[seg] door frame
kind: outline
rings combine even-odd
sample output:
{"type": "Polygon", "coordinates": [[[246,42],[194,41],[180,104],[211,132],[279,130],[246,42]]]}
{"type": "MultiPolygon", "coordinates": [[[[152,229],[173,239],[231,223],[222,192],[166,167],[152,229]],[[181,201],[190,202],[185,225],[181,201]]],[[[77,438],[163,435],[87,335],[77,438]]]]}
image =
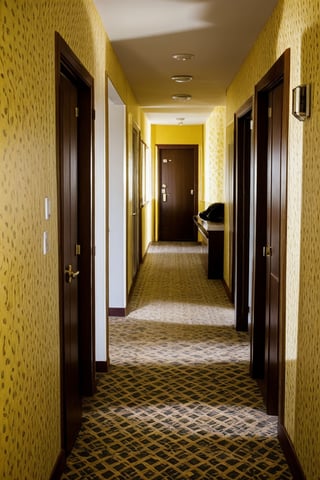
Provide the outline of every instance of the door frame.
{"type": "Polygon", "coordinates": [[[280,238],[280,253],[279,322],[279,379],[278,410],[279,422],[283,424],[284,414],[285,350],[285,312],[286,290],[286,248],[287,214],[287,153],[289,109],[290,57],[290,49],[287,49],[255,87],[254,122],[254,160],[253,171],[254,193],[253,203],[254,211],[254,239],[252,297],[252,318],[250,368],[253,378],[263,378],[264,372],[265,334],[266,270],[265,259],[262,255],[262,249],[266,239],[266,228],[267,222],[260,219],[266,219],[267,211],[267,167],[268,161],[267,157],[268,127],[268,94],[279,82],[283,82],[281,161],[280,238]],[[264,228],[257,228],[257,219],[259,219],[259,227],[264,224],[264,228]]]}
{"type": "Polygon", "coordinates": [[[63,367],[62,363],[63,355],[63,323],[64,311],[63,284],[65,280],[62,251],[63,245],[62,219],[63,205],[62,187],[60,177],[61,162],[60,143],[59,80],[61,72],[65,74],[76,84],[78,90],[79,114],[78,123],[78,213],[78,218],[82,218],[78,225],[79,242],[81,246],[81,253],[79,257],[79,269],[81,273],[78,279],[79,289],[79,355],[81,378],[80,391],[82,395],[92,395],[96,389],[95,340],[95,270],[94,257],[95,253],[94,226],[94,115],[93,105],[94,82],[92,77],[81,63],[57,31],[55,37],[55,79],[56,101],[56,137],[57,171],[58,210],[59,300],[60,328],[61,412],[61,423],[62,445],[64,449],[64,409],[63,367]]]}
{"type": "Polygon", "coordinates": [[[235,326],[238,331],[248,331],[249,282],[249,267],[250,215],[251,180],[252,156],[253,147],[252,143],[253,139],[251,125],[250,128],[250,149],[249,156],[244,150],[244,144],[243,135],[245,132],[245,123],[249,114],[252,115],[253,99],[249,98],[234,115],[234,143],[235,147],[234,156],[234,248],[234,260],[233,265],[235,316],[235,326]],[[244,209],[248,214],[247,225],[244,225],[244,209]],[[250,186],[246,191],[244,184],[250,186]]]}
{"type": "MultiPolygon", "coordinates": [[[[127,172],[127,146],[126,142],[127,134],[127,130],[126,107],[117,91],[112,83],[111,79],[107,77],[108,115],[108,138],[107,147],[109,169],[107,169],[107,175],[108,195],[106,195],[106,214],[108,218],[109,232],[109,243],[107,251],[107,264],[108,278],[112,278],[112,282],[109,282],[106,294],[108,301],[107,303],[109,316],[125,316],[127,303],[127,273],[128,269],[127,260],[127,212],[128,208],[127,201],[127,197],[128,187],[123,180],[126,176],[127,172]]],[[[108,369],[110,365],[109,354],[109,334],[107,328],[107,365],[104,365],[104,371],[108,369]]],[[[103,367],[103,362],[98,362],[97,368],[103,367]]]]}
{"type": "Polygon", "coordinates": [[[141,214],[141,153],[141,134],[140,129],[134,121],[132,127],[132,175],[131,179],[132,183],[129,187],[132,193],[132,243],[133,249],[132,253],[133,281],[134,281],[139,270],[139,267],[142,260],[142,244],[141,239],[142,235],[141,214]]]}
{"type": "Polygon", "coordinates": [[[156,190],[157,192],[157,214],[155,227],[156,233],[156,238],[159,239],[160,215],[160,205],[161,187],[160,183],[161,173],[161,151],[167,149],[188,149],[193,150],[194,156],[194,204],[195,208],[194,215],[195,215],[199,212],[195,209],[199,207],[198,206],[199,172],[199,144],[157,144],[157,157],[158,161],[156,190]]]}

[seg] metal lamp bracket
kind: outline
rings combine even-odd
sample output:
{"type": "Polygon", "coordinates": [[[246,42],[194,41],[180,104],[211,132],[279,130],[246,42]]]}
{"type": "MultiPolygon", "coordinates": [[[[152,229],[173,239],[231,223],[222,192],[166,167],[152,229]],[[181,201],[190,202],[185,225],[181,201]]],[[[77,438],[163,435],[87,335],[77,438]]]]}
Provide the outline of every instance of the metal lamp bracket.
{"type": "Polygon", "coordinates": [[[292,92],[292,113],[298,120],[303,121],[310,117],[310,108],[311,88],[310,84],[303,84],[305,85],[300,85],[294,88],[292,92]]]}

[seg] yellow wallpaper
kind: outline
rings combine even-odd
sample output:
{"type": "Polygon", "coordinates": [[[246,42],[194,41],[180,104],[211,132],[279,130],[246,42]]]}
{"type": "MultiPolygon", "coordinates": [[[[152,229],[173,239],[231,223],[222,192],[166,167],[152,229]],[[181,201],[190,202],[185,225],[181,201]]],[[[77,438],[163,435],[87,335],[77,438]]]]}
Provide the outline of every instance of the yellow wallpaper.
{"type": "Polygon", "coordinates": [[[203,125],[185,125],[181,126],[171,125],[152,125],[152,141],[153,145],[162,144],[198,144],[202,147],[203,139],[203,125]]]}
{"type": "Polygon", "coordinates": [[[320,376],[320,325],[319,321],[320,301],[319,291],[320,283],[319,267],[320,263],[318,244],[320,231],[320,219],[318,214],[320,205],[319,183],[320,179],[318,148],[320,129],[319,106],[320,73],[319,56],[320,6],[318,1],[310,0],[280,0],[271,18],[260,35],[254,47],[227,92],[227,122],[231,124],[233,113],[254,93],[254,86],[287,47],[291,49],[291,88],[301,83],[307,82],[312,84],[312,117],[304,123],[299,122],[289,113],[288,178],[287,280],[286,317],[286,372],[285,403],[285,426],[293,443],[308,480],[319,480],[320,476],[320,376]]]}
{"type": "Polygon", "coordinates": [[[57,215],[55,120],[54,31],[58,30],[91,73],[100,79],[97,83],[98,90],[104,87],[105,56],[104,51],[105,38],[102,26],[90,0],[47,1],[43,0],[1,0],[0,74],[0,225],[0,337],[1,353],[0,376],[1,380],[0,407],[0,477],[10,480],[43,480],[49,477],[60,450],[60,392],[57,215]],[[50,220],[44,220],[44,196],[50,196],[52,212],[50,220]],[[45,230],[49,232],[49,253],[45,257],[42,253],[42,235],[45,230]]]}
{"type": "Polygon", "coordinates": [[[319,56],[320,46],[319,32],[320,28],[320,7],[318,2],[318,10],[313,3],[309,13],[310,25],[304,31],[301,44],[301,81],[311,83],[313,92],[312,99],[312,116],[303,128],[302,139],[303,164],[302,179],[302,193],[303,199],[301,219],[300,296],[297,371],[297,396],[295,425],[296,429],[295,438],[298,451],[304,463],[308,479],[320,479],[320,473],[320,329],[319,315],[320,309],[320,257],[318,245],[320,236],[320,193],[319,189],[320,175],[319,157],[318,153],[320,134],[320,60],[319,56]]]}
{"type": "Polygon", "coordinates": [[[204,182],[205,197],[204,200],[207,205],[214,202],[224,202],[224,172],[225,150],[226,110],[224,106],[220,107],[215,107],[205,125],[205,149],[204,182]]]}

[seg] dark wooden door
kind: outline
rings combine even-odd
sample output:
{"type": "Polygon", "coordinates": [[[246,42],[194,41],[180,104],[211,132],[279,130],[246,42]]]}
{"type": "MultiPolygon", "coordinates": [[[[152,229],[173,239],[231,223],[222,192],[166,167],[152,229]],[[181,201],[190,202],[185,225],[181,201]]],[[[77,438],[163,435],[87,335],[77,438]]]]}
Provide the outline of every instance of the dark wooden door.
{"type": "Polygon", "coordinates": [[[250,370],[253,377],[258,379],[268,414],[279,415],[279,424],[283,424],[284,412],[285,341],[286,256],[287,204],[286,192],[287,188],[287,153],[290,76],[290,51],[288,48],[255,87],[255,129],[255,159],[253,166],[254,193],[253,198],[253,220],[254,224],[253,249],[251,312],[252,324],[250,331],[250,370]]]}
{"type": "Polygon", "coordinates": [[[94,115],[93,106],[93,79],[57,32],[55,38],[56,60],[56,112],[57,154],[59,205],[59,268],[60,332],[61,356],[60,360],[61,374],[61,439],[62,449],[68,453],[71,449],[81,423],[81,395],[93,395],[96,389],[95,332],[95,272],[94,263],[95,249],[94,226],[94,179],[93,122],[94,115]]]}
{"type": "Polygon", "coordinates": [[[198,188],[198,147],[193,146],[177,146],[159,147],[159,165],[160,169],[159,176],[159,233],[158,237],[160,241],[195,241],[197,237],[197,232],[193,220],[193,215],[197,214],[198,204],[197,192],[198,188]]]}
{"type": "Polygon", "coordinates": [[[77,88],[65,75],[60,74],[60,125],[61,165],[60,169],[61,195],[62,262],[63,288],[63,313],[62,349],[63,399],[63,407],[65,446],[67,453],[71,450],[81,425],[82,410],[81,405],[80,377],[79,342],[78,284],[78,278],[81,273],[78,269],[78,257],[77,253],[78,237],[78,139],[77,119],[78,97],[77,88]]]}
{"type": "Polygon", "coordinates": [[[283,84],[281,83],[269,92],[268,113],[269,120],[268,125],[267,192],[267,227],[266,244],[263,251],[266,259],[266,316],[265,323],[266,327],[265,336],[265,367],[264,384],[265,399],[269,414],[278,414],[279,356],[279,310],[280,288],[280,242],[281,218],[280,214],[281,210],[281,138],[283,84]]]}
{"type": "Polygon", "coordinates": [[[249,293],[249,238],[250,216],[250,194],[251,144],[251,125],[252,121],[251,100],[244,108],[245,113],[241,112],[235,116],[236,148],[235,165],[235,232],[235,319],[236,329],[242,331],[246,331],[248,327],[249,293]]]}

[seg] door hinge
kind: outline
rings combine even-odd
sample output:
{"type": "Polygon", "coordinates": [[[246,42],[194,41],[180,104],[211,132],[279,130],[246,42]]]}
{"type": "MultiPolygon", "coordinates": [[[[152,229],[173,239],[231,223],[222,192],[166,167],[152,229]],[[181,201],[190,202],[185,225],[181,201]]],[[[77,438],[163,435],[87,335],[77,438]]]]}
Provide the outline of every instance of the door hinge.
{"type": "Polygon", "coordinates": [[[268,110],[268,118],[272,118],[272,107],[269,107],[268,110]]]}
{"type": "Polygon", "coordinates": [[[250,121],[250,129],[252,132],[253,128],[253,123],[254,125],[252,118],[250,121]]]}
{"type": "Polygon", "coordinates": [[[79,256],[81,253],[81,248],[80,244],[76,244],[75,249],[75,255],[79,256]]]}
{"type": "Polygon", "coordinates": [[[79,107],[75,107],[75,117],[78,118],[79,116],[79,107]]]}
{"type": "Polygon", "coordinates": [[[95,109],[92,109],[92,120],[95,120],[96,118],[96,113],[95,109]]]}

